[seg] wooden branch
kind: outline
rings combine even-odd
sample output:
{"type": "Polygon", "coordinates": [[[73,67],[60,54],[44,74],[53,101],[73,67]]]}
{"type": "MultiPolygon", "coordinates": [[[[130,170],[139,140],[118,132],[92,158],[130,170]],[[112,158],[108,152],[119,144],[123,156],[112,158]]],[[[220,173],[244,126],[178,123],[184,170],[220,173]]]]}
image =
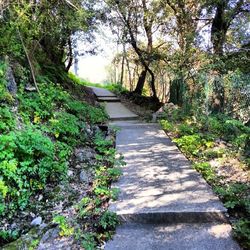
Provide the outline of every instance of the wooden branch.
{"type": "Polygon", "coordinates": [[[17,29],[19,37],[20,37],[21,43],[22,45],[26,56],[29,64],[32,76],[33,82],[38,93],[40,94],[40,93],[36,80],[33,66],[30,58],[29,55],[28,51],[24,43],[24,42],[23,38],[19,29],[17,29]]]}

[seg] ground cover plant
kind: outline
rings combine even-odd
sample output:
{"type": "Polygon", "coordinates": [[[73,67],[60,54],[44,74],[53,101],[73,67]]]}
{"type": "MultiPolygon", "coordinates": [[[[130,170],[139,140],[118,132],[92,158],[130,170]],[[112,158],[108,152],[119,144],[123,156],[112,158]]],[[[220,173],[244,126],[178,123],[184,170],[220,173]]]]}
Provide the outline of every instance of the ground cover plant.
{"type": "Polygon", "coordinates": [[[214,192],[219,196],[228,210],[234,231],[234,235],[245,249],[248,249],[250,245],[249,223],[250,209],[250,204],[249,193],[250,189],[249,182],[249,173],[250,171],[248,146],[250,133],[250,128],[246,126],[241,122],[223,114],[206,116],[201,114],[196,115],[184,112],[179,108],[173,108],[170,104],[166,109],[160,122],[163,128],[181,150],[189,159],[193,163],[193,167],[199,172],[213,188],[214,192]]]}
{"type": "MultiPolygon", "coordinates": [[[[111,182],[117,179],[120,174],[119,165],[122,161],[115,158],[116,152],[113,147],[113,141],[107,141],[101,131],[97,129],[97,125],[105,123],[108,117],[104,110],[101,106],[97,107],[75,98],[61,86],[52,82],[46,77],[41,77],[38,82],[39,92],[33,91],[27,91],[25,85],[21,84],[18,89],[17,95],[13,98],[6,89],[6,81],[1,81],[2,99],[0,105],[0,132],[0,217],[2,222],[0,228],[0,246],[4,245],[15,240],[31,228],[24,223],[24,227],[13,227],[13,222],[18,221],[18,214],[36,214],[37,208],[41,213],[41,204],[34,197],[45,197],[49,189],[62,185],[67,186],[69,178],[68,174],[71,160],[75,147],[90,145],[96,153],[97,158],[92,168],[94,175],[94,182],[90,187],[89,193],[77,205],[77,199],[75,202],[76,218],[72,219],[62,214],[48,215],[48,222],[53,215],[52,223],[57,224],[60,230],[60,236],[67,237],[74,235],[75,241],[89,249],[93,249],[111,236],[111,231],[113,231],[118,221],[115,214],[107,211],[107,206],[109,199],[114,199],[117,195],[117,190],[110,189],[111,182]],[[86,219],[89,226],[85,227],[86,219]],[[90,205],[91,209],[85,209],[90,205]],[[84,203],[85,198],[88,202],[84,203]]],[[[39,238],[33,240],[39,245],[39,238]]],[[[4,80],[4,71],[1,76],[4,80]]],[[[1,66],[4,70],[8,67],[1,66]]],[[[60,199],[59,195],[56,199],[60,199]]]]}

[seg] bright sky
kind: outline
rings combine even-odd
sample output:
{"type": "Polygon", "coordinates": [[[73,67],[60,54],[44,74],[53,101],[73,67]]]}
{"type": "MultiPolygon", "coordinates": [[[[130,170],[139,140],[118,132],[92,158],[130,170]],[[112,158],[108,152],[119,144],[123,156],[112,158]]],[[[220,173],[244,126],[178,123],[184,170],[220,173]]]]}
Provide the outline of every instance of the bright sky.
{"type": "MultiPolygon", "coordinates": [[[[78,59],[78,76],[91,82],[97,83],[101,83],[107,80],[108,75],[106,69],[107,67],[111,62],[115,53],[116,53],[116,47],[114,42],[114,38],[112,34],[108,28],[103,27],[100,29],[100,33],[95,33],[96,39],[96,44],[98,45],[98,49],[99,51],[97,55],[90,55],[88,54],[79,58],[78,59]]],[[[82,47],[86,46],[82,43],[81,43],[79,44],[78,45],[80,51],[82,47]]],[[[74,73],[74,66],[73,65],[71,69],[74,73]]]]}
{"type": "Polygon", "coordinates": [[[100,83],[107,79],[107,73],[105,69],[106,67],[110,62],[110,60],[101,55],[93,56],[87,55],[89,56],[87,56],[80,58],[79,63],[78,76],[91,82],[98,83],[100,83]]]}

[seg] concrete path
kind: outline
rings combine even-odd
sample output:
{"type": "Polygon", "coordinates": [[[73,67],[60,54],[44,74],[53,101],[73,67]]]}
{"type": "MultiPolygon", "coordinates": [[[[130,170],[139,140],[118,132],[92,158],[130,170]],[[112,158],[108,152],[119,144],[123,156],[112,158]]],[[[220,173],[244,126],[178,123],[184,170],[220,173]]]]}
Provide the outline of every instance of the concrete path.
{"type": "Polygon", "coordinates": [[[117,135],[117,150],[123,154],[127,164],[123,168],[123,175],[115,185],[121,190],[118,200],[110,204],[110,210],[116,212],[123,223],[118,228],[112,241],[108,242],[105,247],[106,250],[166,250],[170,249],[177,250],[236,250],[240,249],[237,243],[232,239],[231,228],[227,221],[225,208],[202,177],[192,168],[190,163],[160,128],[157,124],[149,124],[125,118],[132,114],[120,103],[106,103],[106,109],[110,116],[118,120],[112,123],[121,128],[117,135]]]}
{"type": "Polygon", "coordinates": [[[98,101],[104,103],[105,107],[106,110],[110,118],[110,120],[114,121],[117,120],[133,120],[138,118],[139,117],[124,106],[124,105],[120,103],[120,99],[116,97],[117,96],[113,93],[105,89],[93,87],[91,87],[91,88],[96,96],[98,101]]]}
{"type": "Polygon", "coordinates": [[[96,96],[99,97],[115,97],[117,96],[113,93],[103,88],[91,87],[90,87],[93,91],[96,96]]]}

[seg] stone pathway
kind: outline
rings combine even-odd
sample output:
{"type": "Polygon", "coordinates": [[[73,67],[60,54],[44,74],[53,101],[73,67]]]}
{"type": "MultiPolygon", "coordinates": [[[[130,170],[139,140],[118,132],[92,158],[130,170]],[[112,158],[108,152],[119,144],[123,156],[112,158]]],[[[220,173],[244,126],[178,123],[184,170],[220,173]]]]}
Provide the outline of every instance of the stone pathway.
{"type": "Polygon", "coordinates": [[[134,120],[138,118],[138,116],[129,110],[123,105],[120,103],[120,99],[116,97],[113,93],[105,89],[98,88],[94,87],[91,87],[93,91],[96,96],[98,101],[104,103],[106,110],[110,117],[110,120],[114,121],[119,120],[134,120]]]}
{"type": "MultiPolygon", "coordinates": [[[[112,103],[106,102],[106,109],[110,116],[119,121],[112,122],[121,128],[117,135],[117,150],[123,154],[127,164],[123,168],[123,175],[115,185],[120,189],[119,199],[111,204],[110,209],[118,214],[122,222],[118,228],[112,241],[108,242],[105,247],[106,250],[166,250],[170,249],[179,250],[236,250],[241,249],[232,238],[231,227],[228,223],[224,206],[214,194],[210,187],[196,171],[192,169],[190,163],[160,128],[157,124],[143,123],[137,120],[131,122],[131,117],[127,119],[128,115],[127,110],[121,103],[112,103]]],[[[102,93],[98,90],[95,95],[102,93]]]]}

